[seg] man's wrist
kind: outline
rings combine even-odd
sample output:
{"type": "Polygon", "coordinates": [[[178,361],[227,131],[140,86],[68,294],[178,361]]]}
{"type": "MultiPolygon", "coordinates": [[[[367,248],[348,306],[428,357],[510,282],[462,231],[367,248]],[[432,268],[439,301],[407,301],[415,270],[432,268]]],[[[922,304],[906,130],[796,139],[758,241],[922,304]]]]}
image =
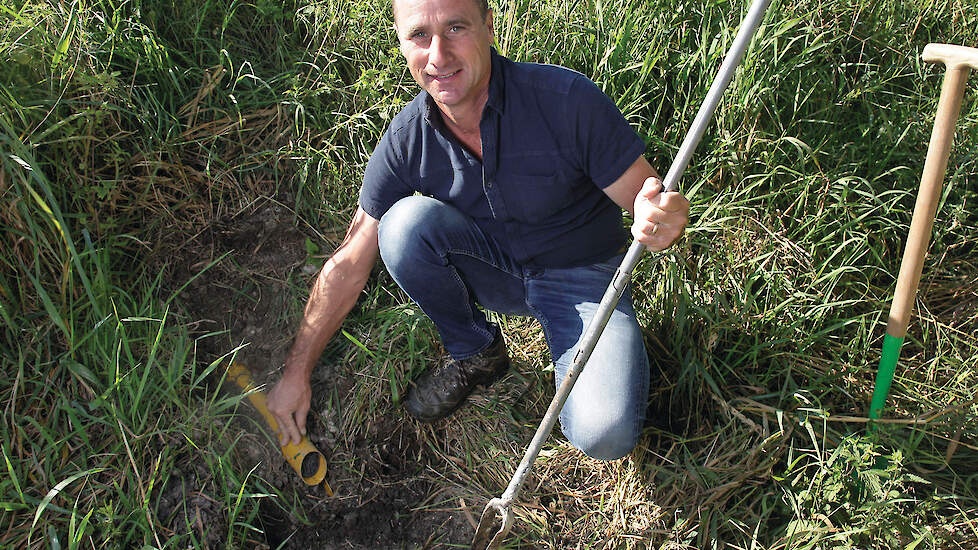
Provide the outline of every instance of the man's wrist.
{"type": "Polygon", "coordinates": [[[292,380],[308,381],[311,378],[312,366],[305,361],[293,360],[286,360],[282,367],[282,378],[286,378],[292,380]]]}

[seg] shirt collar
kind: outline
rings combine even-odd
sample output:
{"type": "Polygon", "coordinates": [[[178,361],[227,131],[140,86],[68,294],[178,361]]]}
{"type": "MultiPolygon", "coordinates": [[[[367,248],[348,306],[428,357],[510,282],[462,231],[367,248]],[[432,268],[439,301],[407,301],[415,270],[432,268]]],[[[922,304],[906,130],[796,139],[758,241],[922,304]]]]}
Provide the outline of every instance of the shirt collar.
{"type": "MultiPolygon", "coordinates": [[[[503,73],[503,57],[499,55],[494,47],[490,47],[491,59],[490,80],[486,107],[493,109],[500,115],[504,113],[505,99],[505,77],[503,73]]],[[[441,116],[436,114],[438,108],[433,99],[427,91],[423,91],[424,96],[423,111],[424,120],[430,125],[437,128],[443,128],[441,116]]]]}

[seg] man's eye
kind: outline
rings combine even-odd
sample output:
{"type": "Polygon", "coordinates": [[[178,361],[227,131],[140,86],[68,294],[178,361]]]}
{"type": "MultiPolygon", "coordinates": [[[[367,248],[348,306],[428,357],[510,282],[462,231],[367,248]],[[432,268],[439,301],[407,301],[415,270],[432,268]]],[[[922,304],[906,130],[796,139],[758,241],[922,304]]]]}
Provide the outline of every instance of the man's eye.
{"type": "Polygon", "coordinates": [[[451,33],[452,32],[459,32],[463,30],[465,28],[460,25],[455,25],[450,28],[451,33]]]}
{"type": "Polygon", "coordinates": [[[415,39],[424,38],[426,33],[423,31],[417,31],[413,33],[410,36],[411,39],[415,39]]]}

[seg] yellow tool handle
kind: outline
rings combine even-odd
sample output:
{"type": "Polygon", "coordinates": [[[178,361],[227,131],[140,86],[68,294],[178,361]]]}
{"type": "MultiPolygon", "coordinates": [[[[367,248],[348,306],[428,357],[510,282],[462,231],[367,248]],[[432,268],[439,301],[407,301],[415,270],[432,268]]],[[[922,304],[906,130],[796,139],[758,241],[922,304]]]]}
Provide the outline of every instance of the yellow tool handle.
{"type": "MultiPolygon", "coordinates": [[[[286,460],[307,485],[316,485],[322,482],[328,495],[332,496],[332,491],[325,479],[327,467],[325,458],[311,442],[307,436],[303,436],[298,444],[288,443],[280,448],[286,460]],[[303,464],[308,462],[317,465],[315,472],[308,475],[303,475],[303,464]]],[[[254,385],[249,370],[239,363],[231,362],[227,369],[227,377],[241,387],[252,404],[265,419],[271,429],[277,434],[278,430],[277,422],[268,409],[265,394],[254,385]]]]}

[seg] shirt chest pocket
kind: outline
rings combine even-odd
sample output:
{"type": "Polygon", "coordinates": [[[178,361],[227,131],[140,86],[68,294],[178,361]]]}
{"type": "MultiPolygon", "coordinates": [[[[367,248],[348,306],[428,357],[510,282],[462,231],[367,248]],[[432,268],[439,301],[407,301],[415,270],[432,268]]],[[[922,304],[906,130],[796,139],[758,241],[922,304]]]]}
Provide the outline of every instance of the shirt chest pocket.
{"type": "Polygon", "coordinates": [[[511,216],[520,221],[536,225],[545,225],[553,222],[560,212],[573,202],[574,196],[572,186],[555,175],[520,175],[500,176],[498,183],[499,188],[511,216]]]}

